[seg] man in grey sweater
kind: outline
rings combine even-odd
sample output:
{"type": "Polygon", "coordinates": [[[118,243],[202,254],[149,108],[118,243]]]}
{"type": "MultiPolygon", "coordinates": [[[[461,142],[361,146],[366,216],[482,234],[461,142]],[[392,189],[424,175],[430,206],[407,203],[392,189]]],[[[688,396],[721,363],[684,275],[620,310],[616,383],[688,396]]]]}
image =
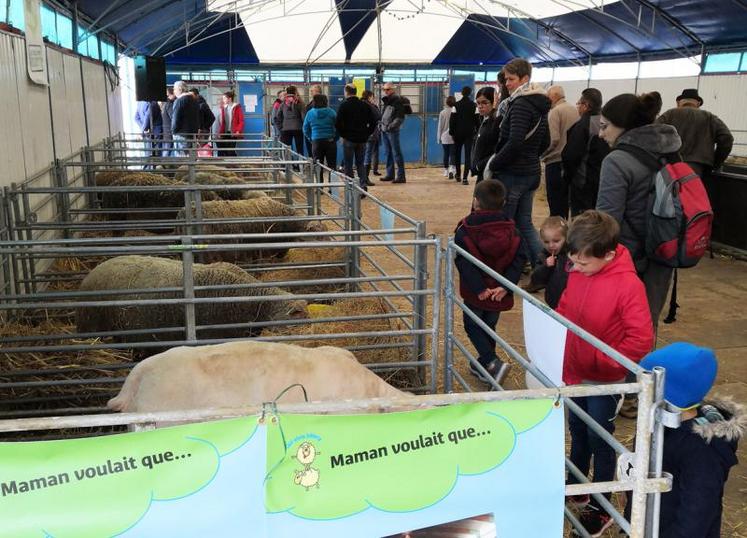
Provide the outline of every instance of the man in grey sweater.
{"type": "Polygon", "coordinates": [[[658,118],[657,122],[674,126],[683,142],[680,152],[684,161],[688,163],[701,177],[706,178],[710,175],[711,171],[720,167],[731,152],[734,139],[730,131],[723,121],[713,114],[701,108],[703,100],[698,94],[697,89],[685,89],[677,99],[677,107],[667,111],[658,118]]]}
{"type": "Polygon", "coordinates": [[[551,103],[551,109],[548,115],[548,124],[550,135],[550,144],[542,157],[545,167],[545,176],[548,204],[551,216],[559,216],[568,220],[570,191],[570,185],[563,179],[562,162],[562,152],[566,144],[568,130],[579,120],[579,112],[574,106],[566,102],[563,86],[554,85],[547,90],[547,95],[551,103]]]}

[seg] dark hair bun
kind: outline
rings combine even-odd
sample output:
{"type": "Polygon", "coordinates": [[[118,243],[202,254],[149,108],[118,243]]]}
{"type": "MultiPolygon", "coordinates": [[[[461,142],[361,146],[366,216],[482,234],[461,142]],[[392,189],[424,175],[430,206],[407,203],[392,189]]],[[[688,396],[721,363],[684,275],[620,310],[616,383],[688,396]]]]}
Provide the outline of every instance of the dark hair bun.
{"type": "Polygon", "coordinates": [[[662,106],[662,98],[659,92],[654,91],[649,93],[645,93],[639,96],[639,109],[638,111],[642,120],[645,120],[645,124],[653,123],[661,110],[662,106]]]}

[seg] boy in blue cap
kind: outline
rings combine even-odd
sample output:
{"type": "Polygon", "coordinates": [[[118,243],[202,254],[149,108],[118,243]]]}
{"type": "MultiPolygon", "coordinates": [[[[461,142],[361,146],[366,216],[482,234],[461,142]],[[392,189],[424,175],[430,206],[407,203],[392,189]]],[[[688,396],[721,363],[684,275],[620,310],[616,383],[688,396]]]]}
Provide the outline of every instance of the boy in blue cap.
{"type": "Polygon", "coordinates": [[[660,538],[716,538],[720,536],[723,492],[730,468],[737,464],[736,450],[738,441],[747,427],[747,415],[743,407],[728,401],[703,401],[716,378],[717,362],[712,350],[679,341],[653,352],[643,359],[641,366],[649,370],[658,366],[666,369],[664,396],[669,403],[682,410],[682,423],[677,429],[665,429],[663,449],[663,471],[673,474],[672,491],[661,495],[660,538]]]}

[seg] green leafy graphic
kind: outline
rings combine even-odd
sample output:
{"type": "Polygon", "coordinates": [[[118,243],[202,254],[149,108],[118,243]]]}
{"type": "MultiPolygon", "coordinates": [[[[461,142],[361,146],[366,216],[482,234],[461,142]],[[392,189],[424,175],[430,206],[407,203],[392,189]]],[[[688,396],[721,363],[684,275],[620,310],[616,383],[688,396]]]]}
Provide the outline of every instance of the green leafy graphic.
{"type": "Polygon", "coordinates": [[[257,427],[256,417],[194,424],[143,432],[75,440],[0,444],[0,536],[16,538],[48,536],[59,538],[106,537],[122,532],[137,522],[148,510],[152,501],[174,499],[190,495],[209,483],[218,471],[221,457],[240,446],[253,435],[257,427]]]}
{"type": "Polygon", "coordinates": [[[434,504],[450,493],[459,476],[485,473],[506,461],[514,449],[518,435],[542,422],[552,410],[553,400],[531,400],[468,404],[407,413],[342,416],[315,416],[285,415],[280,417],[279,425],[268,427],[268,474],[266,482],[266,510],[271,513],[288,511],[297,516],[312,519],[331,519],[349,516],[371,507],[385,511],[402,512],[417,510],[434,504]]]}

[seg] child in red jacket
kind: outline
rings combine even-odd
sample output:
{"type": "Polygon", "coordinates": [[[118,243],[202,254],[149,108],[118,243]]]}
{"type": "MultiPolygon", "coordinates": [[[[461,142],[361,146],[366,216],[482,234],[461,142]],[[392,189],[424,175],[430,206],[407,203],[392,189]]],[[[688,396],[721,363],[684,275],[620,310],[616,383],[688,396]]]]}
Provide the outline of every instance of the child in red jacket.
{"type": "MultiPolygon", "coordinates": [[[[649,308],[643,284],[637,275],[630,254],[626,248],[618,243],[620,229],[616,219],[602,212],[589,210],[577,217],[570,226],[567,242],[569,255],[573,268],[557,309],[558,313],[583,328],[633,361],[639,362],[653,346],[654,337],[649,308]]],[[[587,383],[592,384],[624,382],[627,370],[605,354],[569,331],[566,340],[563,380],[567,385],[587,383]]],[[[584,475],[588,475],[593,458],[593,481],[598,482],[614,480],[616,455],[613,449],[572,412],[569,417],[569,427],[571,438],[571,461],[584,475]]],[[[613,433],[620,396],[605,395],[577,398],[572,400],[609,432],[613,433]]],[[[580,515],[580,520],[592,537],[600,536],[612,523],[612,519],[593,501],[576,499],[578,505],[589,505],[580,515]]],[[[568,478],[569,483],[577,482],[572,474],[568,478]]]]}
{"type": "MultiPolygon", "coordinates": [[[[472,212],[460,222],[455,232],[455,243],[495,271],[514,283],[518,283],[525,261],[523,243],[514,221],[506,216],[503,209],[507,190],[499,180],[480,181],[475,187],[472,212]]],[[[454,260],[460,276],[460,294],[469,310],[494,331],[501,312],[513,308],[513,294],[461,255],[454,260]]],[[[477,360],[498,384],[502,383],[508,371],[508,364],[499,360],[496,354],[496,342],[465,312],[463,318],[465,330],[478,353],[477,360]]],[[[482,380],[486,381],[474,364],[470,364],[471,373],[482,380]]]]}

